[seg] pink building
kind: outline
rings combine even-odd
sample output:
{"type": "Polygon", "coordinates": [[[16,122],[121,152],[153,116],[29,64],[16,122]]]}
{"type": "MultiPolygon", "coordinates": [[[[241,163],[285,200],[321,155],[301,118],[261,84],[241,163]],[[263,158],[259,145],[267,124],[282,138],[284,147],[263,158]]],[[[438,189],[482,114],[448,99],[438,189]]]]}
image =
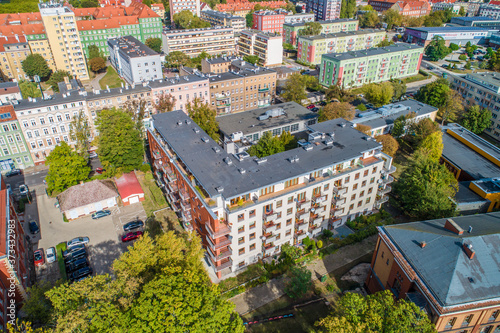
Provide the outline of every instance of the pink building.
{"type": "Polygon", "coordinates": [[[253,24],[252,29],[258,30],[263,32],[280,33],[280,35],[283,31],[283,25],[285,18],[285,13],[277,13],[273,11],[266,10],[262,10],[253,13],[253,24]]]}
{"type": "Polygon", "coordinates": [[[162,94],[171,95],[175,98],[175,106],[174,110],[183,110],[187,115],[186,104],[191,101],[198,98],[205,102],[210,103],[209,90],[209,81],[208,77],[203,77],[192,74],[173,78],[167,78],[149,82],[149,87],[151,88],[153,103],[157,102],[162,94]]]}

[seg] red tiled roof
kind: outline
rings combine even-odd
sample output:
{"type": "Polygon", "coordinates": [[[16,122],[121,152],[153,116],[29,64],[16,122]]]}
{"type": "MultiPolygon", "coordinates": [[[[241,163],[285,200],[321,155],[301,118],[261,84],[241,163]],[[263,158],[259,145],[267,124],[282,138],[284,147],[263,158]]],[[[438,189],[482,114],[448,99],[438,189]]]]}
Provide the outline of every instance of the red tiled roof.
{"type": "Polygon", "coordinates": [[[15,25],[19,25],[19,22],[22,26],[24,24],[28,24],[41,23],[41,17],[40,13],[21,13],[17,14],[0,14],[0,25],[9,25],[13,24],[15,25]]]}
{"type": "Polygon", "coordinates": [[[93,16],[93,15],[97,8],[75,8],[73,11],[76,17],[80,17],[93,16]]]}
{"type": "Polygon", "coordinates": [[[120,0],[99,0],[99,4],[101,5],[108,6],[120,6],[124,5],[124,2],[120,0]]]}
{"type": "Polygon", "coordinates": [[[95,20],[81,20],[76,22],[78,29],[78,31],[97,30],[116,28],[119,28],[120,26],[116,20],[117,19],[111,18],[113,19],[95,20]]]}
{"type": "MultiPolygon", "coordinates": [[[[0,114],[6,113],[9,112],[11,117],[7,118],[0,119],[0,122],[11,121],[17,119],[16,116],[14,109],[12,105],[3,105],[5,106],[0,106],[0,114]]],[[[4,88],[5,91],[0,91],[1,94],[6,93],[12,93],[19,92],[19,88],[17,87],[11,87],[7,88],[4,88]]]]}
{"type": "Polygon", "coordinates": [[[25,36],[22,35],[18,35],[17,38],[15,36],[11,36],[7,37],[7,36],[0,37],[0,52],[4,52],[5,50],[5,45],[20,43],[26,43],[26,39],[25,36]]]}
{"type": "Polygon", "coordinates": [[[500,5],[500,1],[492,0],[487,4],[492,5],[500,5]]]}
{"type": "Polygon", "coordinates": [[[164,5],[159,3],[155,4],[151,4],[151,7],[158,7],[160,9],[164,9],[164,5]]]}
{"type": "Polygon", "coordinates": [[[14,25],[0,26],[0,36],[6,36],[23,35],[44,34],[46,33],[43,24],[39,24],[16,25],[14,25]]]}
{"type": "Polygon", "coordinates": [[[215,8],[219,11],[235,11],[252,10],[255,6],[255,5],[259,4],[264,7],[274,8],[278,8],[282,7],[286,5],[286,1],[266,1],[256,2],[240,1],[238,2],[230,0],[225,4],[217,4],[215,8]]]}
{"type": "Polygon", "coordinates": [[[133,8],[131,15],[136,15],[139,17],[137,18],[142,18],[159,17],[153,10],[146,5],[138,2],[132,2],[128,8],[133,8]]]}
{"type": "Polygon", "coordinates": [[[144,192],[134,172],[133,171],[128,173],[123,174],[121,178],[115,178],[115,182],[119,193],[122,200],[129,197],[133,195],[144,194],[144,192]]]}

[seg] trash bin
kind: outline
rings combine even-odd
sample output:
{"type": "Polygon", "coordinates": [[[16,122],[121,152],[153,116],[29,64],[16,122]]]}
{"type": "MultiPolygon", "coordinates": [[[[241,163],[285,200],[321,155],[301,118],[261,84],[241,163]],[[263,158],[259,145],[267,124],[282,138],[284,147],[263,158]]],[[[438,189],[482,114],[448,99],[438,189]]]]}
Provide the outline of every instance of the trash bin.
{"type": "Polygon", "coordinates": [[[323,284],[327,279],[327,275],[323,275],[320,280],[323,284]]]}

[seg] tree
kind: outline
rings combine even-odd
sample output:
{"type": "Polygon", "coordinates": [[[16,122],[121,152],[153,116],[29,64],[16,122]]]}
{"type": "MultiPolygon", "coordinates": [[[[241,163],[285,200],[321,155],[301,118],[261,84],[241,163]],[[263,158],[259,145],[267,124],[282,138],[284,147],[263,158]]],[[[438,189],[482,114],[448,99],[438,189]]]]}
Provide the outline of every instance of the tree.
{"type": "Polygon", "coordinates": [[[192,12],[188,10],[183,10],[183,11],[173,15],[173,20],[176,26],[181,29],[189,29],[206,28],[211,26],[210,23],[202,20],[198,17],[194,16],[192,12]]]}
{"type": "Polygon", "coordinates": [[[290,271],[290,277],[291,277],[290,281],[286,284],[285,289],[286,294],[292,299],[296,299],[301,297],[311,288],[312,284],[311,275],[311,271],[304,267],[292,267],[290,271]]]}
{"type": "Polygon", "coordinates": [[[320,23],[316,22],[306,22],[304,28],[300,30],[299,30],[298,34],[301,36],[317,35],[321,33],[322,29],[322,25],[320,23]]]}
{"type": "Polygon", "coordinates": [[[393,89],[393,98],[397,100],[400,100],[402,96],[406,93],[407,87],[405,81],[401,80],[396,80],[394,79],[390,81],[392,85],[393,89]]]}
{"type": "Polygon", "coordinates": [[[174,98],[171,94],[167,94],[163,93],[158,97],[158,101],[154,104],[154,109],[155,107],[157,113],[169,112],[174,110],[176,101],[175,96],[174,98]]]}
{"type": "Polygon", "coordinates": [[[243,60],[254,65],[256,65],[257,64],[259,60],[259,56],[257,55],[248,55],[243,57],[243,60]]]}
{"type": "Polygon", "coordinates": [[[382,151],[388,155],[393,157],[399,148],[399,145],[397,141],[394,137],[389,134],[385,134],[376,137],[376,141],[381,143],[383,147],[382,151]]]}
{"type": "Polygon", "coordinates": [[[441,126],[447,121],[455,122],[459,118],[464,109],[464,101],[461,95],[456,91],[450,89],[444,96],[445,100],[440,109],[438,113],[441,116],[442,120],[441,126]]]}
{"type": "Polygon", "coordinates": [[[393,127],[391,131],[392,136],[396,138],[399,138],[407,134],[408,129],[414,121],[413,120],[416,114],[412,112],[405,115],[402,115],[395,120],[394,123],[393,127]]]}
{"type": "Polygon", "coordinates": [[[459,14],[458,15],[463,17],[464,15],[465,17],[466,13],[464,7],[461,6],[459,12],[459,14]]]}
{"type": "Polygon", "coordinates": [[[482,109],[477,105],[472,105],[469,109],[464,115],[464,117],[461,122],[462,126],[466,128],[476,134],[481,134],[483,131],[491,126],[491,122],[492,114],[488,109],[482,109]]]}
{"type": "Polygon", "coordinates": [[[288,132],[283,132],[281,136],[273,136],[270,131],[266,131],[261,138],[258,143],[250,147],[247,151],[251,156],[263,157],[268,156],[285,151],[285,150],[294,148],[297,146],[295,138],[288,132]]]}
{"type": "Polygon", "coordinates": [[[404,212],[411,217],[421,220],[434,219],[453,216],[455,213],[455,205],[451,199],[455,196],[458,188],[458,183],[454,176],[448,169],[433,158],[429,156],[430,152],[425,149],[417,149],[410,160],[410,164],[402,173],[398,181],[394,186],[395,190],[394,193],[398,198],[404,212]]]}
{"type": "Polygon", "coordinates": [[[326,100],[330,101],[336,99],[337,99],[341,102],[350,102],[355,98],[349,90],[344,88],[337,85],[332,85],[326,90],[325,95],[326,100]]]}
{"type": "Polygon", "coordinates": [[[389,82],[383,82],[381,83],[372,83],[364,86],[364,91],[365,97],[369,102],[373,104],[377,107],[388,104],[394,96],[394,90],[393,85],[389,82]]]}
{"type": "Polygon", "coordinates": [[[66,142],[63,141],[53,149],[47,157],[46,164],[50,167],[46,179],[48,188],[47,189],[48,193],[52,194],[56,193],[57,194],[72,186],[77,184],[82,181],[87,180],[91,169],[87,164],[87,160],[75,152],[66,142]]]}
{"type": "Polygon", "coordinates": [[[428,46],[426,47],[425,51],[425,55],[428,56],[431,61],[437,61],[441,59],[443,59],[450,53],[450,49],[446,46],[443,37],[437,35],[432,38],[432,39],[428,46]]]}
{"type": "Polygon", "coordinates": [[[350,103],[344,102],[338,103],[330,103],[325,106],[319,113],[319,120],[320,122],[333,119],[342,118],[346,120],[350,120],[354,119],[355,113],[355,109],[350,103]]]}
{"type": "Polygon", "coordinates": [[[386,38],[380,42],[375,46],[378,47],[386,47],[394,44],[395,43],[387,38],[386,38]]]}
{"type": "Polygon", "coordinates": [[[30,81],[22,80],[18,83],[23,99],[28,99],[29,97],[33,98],[42,97],[42,94],[38,87],[36,83],[30,81]]]}
{"type": "Polygon", "coordinates": [[[371,136],[372,127],[368,125],[361,124],[357,124],[356,127],[357,130],[369,136],[371,136]]]}
{"type": "Polygon", "coordinates": [[[464,54],[460,54],[462,55],[459,55],[459,60],[465,61],[467,58],[468,57],[464,54]]]}
{"type": "Polygon", "coordinates": [[[287,80],[285,84],[284,91],[282,94],[282,96],[287,102],[294,101],[299,104],[302,104],[302,100],[306,99],[307,95],[304,88],[304,83],[303,76],[299,73],[293,73],[287,80]]]}
{"type": "Polygon", "coordinates": [[[91,129],[89,125],[88,120],[84,112],[80,111],[77,115],[73,116],[71,123],[70,130],[70,134],[71,140],[76,141],[75,149],[78,154],[83,157],[88,158],[88,153],[90,146],[91,133],[91,129]]]}
{"type": "Polygon", "coordinates": [[[51,290],[47,294],[54,307],[55,332],[101,332],[105,333],[120,332],[228,332],[243,333],[244,329],[243,322],[234,310],[234,305],[221,297],[218,285],[212,284],[202,264],[204,254],[199,237],[193,234],[184,238],[171,231],[159,235],[153,240],[147,233],[134,243],[112,266],[113,278],[109,275],[99,275],[70,285],[64,284],[51,290]]]}
{"type": "Polygon", "coordinates": [[[451,51],[455,51],[459,50],[460,47],[458,47],[460,46],[454,43],[450,43],[449,47],[451,51]]]}
{"type": "Polygon", "coordinates": [[[406,136],[406,140],[407,139],[412,142],[413,146],[415,147],[419,146],[424,139],[431,134],[440,130],[440,126],[429,118],[425,118],[417,122],[418,121],[410,122],[408,131],[410,135],[406,136]]]}
{"type": "Polygon", "coordinates": [[[92,71],[96,73],[105,68],[106,68],[106,62],[103,58],[99,57],[94,58],[90,59],[88,63],[91,70],[92,71]]]}
{"type": "Polygon", "coordinates": [[[137,128],[137,126],[129,113],[120,109],[112,108],[114,109],[104,109],[98,115],[96,122],[96,126],[99,133],[98,144],[98,152],[100,159],[107,171],[113,174],[124,172],[129,172],[140,167],[143,161],[144,151],[141,132],[137,128]]]}
{"type": "Polygon", "coordinates": [[[248,28],[252,28],[253,26],[253,11],[249,12],[251,13],[246,14],[245,18],[246,20],[246,27],[248,28]]]}
{"type": "Polygon", "coordinates": [[[415,96],[417,100],[426,104],[439,108],[445,104],[447,94],[450,90],[449,83],[446,79],[439,79],[426,85],[420,88],[415,96]]]}
{"type": "Polygon", "coordinates": [[[183,66],[185,66],[190,59],[189,56],[184,53],[180,51],[174,51],[169,53],[169,54],[165,56],[165,62],[169,65],[167,66],[178,68],[182,65],[183,66]]]}
{"type": "Polygon", "coordinates": [[[360,17],[359,23],[362,28],[373,28],[377,26],[380,22],[380,19],[376,11],[370,11],[363,13],[360,17]]]}
{"type": "Polygon", "coordinates": [[[210,108],[210,107],[207,103],[203,103],[199,98],[195,98],[195,99],[187,104],[186,107],[189,116],[203,130],[210,136],[213,140],[218,141],[219,137],[218,130],[218,123],[216,119],[216,111],[210,108]]]}
{"type": "Polygon", "coordinates": [[[384,12],[384,17],[383,19],[386,24],[387,22],[387,28],[391,30],[393,26],[401,26],[402,24],[402,20],[403,20],[402,16],[398,11],[393,9],[388,10],[384,12]]]}
{"type": "Polygon", "coordinates": [[[54,92],[59,92],[59,88],[58,84],[59,82],[63,82],[65,77],[67,77],[70,79],[74,78],[73,77],[69,72],[61,70],[59,70],[52,73],[47,83],[48,84],[50,85],[54,92]]]}
{"type": "Polygon", "coordinates": [[[52,305],[48,299],[45,295],[46,292],[52,288],[52,284],[46,281],[40,281],[28,289],[28,299],[24,303],[22,309],[23,313],[26,315],[25,320],[38,327],[48,325],[52,319],[52,315],[53,309],[52,305]]]}
{"type": "Polygon", "coordinates": [[[147,46],[156,52],[159,53],[161,52],[162,44],[162,42],[160,38],[149,37],[145,42],[146,47],[147,46]]]}
{"type": "Polygon", "coordinates": [[[442,132],[438,131],[432,133],[423,139],[418,148],[427,152],[427,157],[431,160],[438,163],[441,156],[443,148],[442,136],[442,132]]]}
{"type": "Polygon", "coordinates": [[[135,124],[136,129],[141,133],[143,132],[143,120],[148,110],[147,103],[146,99],[135,99],[127,101],[124,105],[124,109],[130,116],[135,124]]]}
{"type": "Polygon", "coordinates": [[[25,73],[32,78],[37,75],[41,78],[45,78],[49,76],[51,72],[51,70],[48,65],[46,60],[43,57],[43,56],[37,53],[34,53],[27,56],[22,62],[22,67],[25,73]]]}
{"type": "Polygon", "coordinates": [[[291,2],[287,2],[285,6],[283,8],[287,10],[287,11],[291,11],[293,14],[297,14],[296,6],[291,2]]]}
{"type": "Polygon", "coordinates": [[[470,70],[471,68],[471,62],[469,61],[467,61],[465,66],[464,67],[465,69],[470,70]]]}
{"type": "Polygon", "coordinates": [[[289,260],[292,262],[295,262],[295,260],[299,259],[302,254],[302,249],[296,246],[291,245],[288,243],[284,243],[282,246],[280,256],[280,261],[284,261],[289,260]]]}
{"type": "Polygon", "coordinates": [[[103,56],[98,46],[94,45],[96,44],[92,44],[88,46],[89,60],[96,58],[103,58],[103,56]]]}
{"type": "Polygon", "coordinates": [[[338,333],[389,332],[424,333],[432,333],[436,332],[435,328],[429,319],[427,313],[411,302],[403,299],[395,301],[394,296],[390,290],[386,290],[371,295],[365,296],[355,293],[347,293],[337,302],[335,311],[330,315],[320,320],[316,325],[320,327],[321,332],[338,333]]]}

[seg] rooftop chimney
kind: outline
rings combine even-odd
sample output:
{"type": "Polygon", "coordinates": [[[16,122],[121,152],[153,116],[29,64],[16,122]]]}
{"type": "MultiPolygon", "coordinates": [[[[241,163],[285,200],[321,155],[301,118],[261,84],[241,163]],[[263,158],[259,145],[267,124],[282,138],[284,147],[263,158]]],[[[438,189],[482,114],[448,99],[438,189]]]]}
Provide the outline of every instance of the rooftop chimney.
{"type": "Polygon", "coordinates": [[[475,255],[475,252],[472,247],[472,244],[468,244],[464,243],[463,246],[463,248],[465,252],[469,258],[469,259],[473,259],[475,255]]]}
{"type": "Polygon", "coordinates": [[[421,248],[425,248],[427,244],[425,243],[427,242],[424,241],[420,242],[420,244],[421,248]]]}
{"type": "Polygon", "coordinates": [[[457,224],[451,219],[447,219],[445,224],[444,227],[446,229],[458,235],[462,235],[464,232],[464,230],[457,224]]]}

